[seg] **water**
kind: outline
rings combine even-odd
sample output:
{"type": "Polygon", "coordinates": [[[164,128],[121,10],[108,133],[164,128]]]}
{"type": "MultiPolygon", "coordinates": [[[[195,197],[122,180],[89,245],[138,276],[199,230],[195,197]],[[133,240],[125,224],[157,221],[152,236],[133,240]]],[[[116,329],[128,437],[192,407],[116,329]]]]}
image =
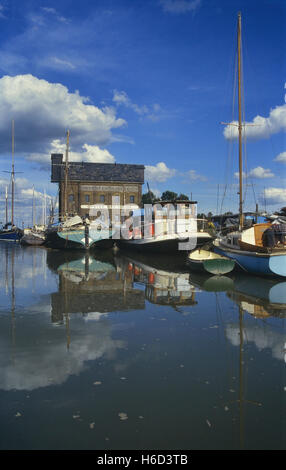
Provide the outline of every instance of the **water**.
{"type": "Polygon", "coordinates": [[[0,246],[1,265],[0,288],[0,449],[125,449],[181,450],[232,449],[285,449],[285,351],[286,281],[271,281],[245,276],[216,278],[192,273],[186,269],[183,260],[163,257],[135,257],[130,253],[100,253],[87,256],[76,252],[68,253],[37,247],[24,247],[3,242],[0,246]]]}

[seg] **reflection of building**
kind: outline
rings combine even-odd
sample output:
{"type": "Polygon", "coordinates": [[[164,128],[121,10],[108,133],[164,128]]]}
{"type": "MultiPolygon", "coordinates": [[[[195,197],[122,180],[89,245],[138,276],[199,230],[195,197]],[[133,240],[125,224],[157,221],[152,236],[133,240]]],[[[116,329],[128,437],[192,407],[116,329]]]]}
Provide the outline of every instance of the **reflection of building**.
{"type": "Polygon", "coordinates": [[[65,199],[67,205],[66,209],[69,214],[76,213],[81,216],[89,215],[90,210],[94,204],[107,206],[110,210],[112,204],[120,206],[126,205],[137,206],[141,204],[142,188],[144,181],[144,166],[140,165],[78,162],[68,162],[67,185],[67,190],[65,196],[65,164],[62,154],[52,154],[51,182],[59,183],[59,214],[63,215],[65,211],[65,199]]]}
{"type": "Polygon", "coordinates": [[[52,312],[52,321],[55,322],[63,321],[64,315],[72,313],[81,313],[86,314],[95,313],[107,313],[117,311],[139,310],[145,308],[144,292],[133,287],[133,281],[122,273],[118,272],[112,264],[101,262],[87,256],[86,258],[66,263],[58,269],[59,277],[59,288],[58,292],[51,294],[52,312]]]}

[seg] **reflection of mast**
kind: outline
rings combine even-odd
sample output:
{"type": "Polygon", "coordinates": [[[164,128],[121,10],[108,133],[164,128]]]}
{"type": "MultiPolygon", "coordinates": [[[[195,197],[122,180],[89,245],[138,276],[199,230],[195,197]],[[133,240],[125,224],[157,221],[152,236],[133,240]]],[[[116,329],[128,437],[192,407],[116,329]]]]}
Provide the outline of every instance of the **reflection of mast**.
{"type": "Polygon", "coordinates": [[[12,337],[12,344],[14,347],[15,343],[15,283],[14,264],[14,258],[15,254],[14,249],[12,249],[11,254],[11,262],[12,260],[11,269],[11,317],[12,337]]]}
{"type": "Polygon", "coordinates": [[[67,348],[69,351],[70,343],[70,326],[68,308],[68,297],[67,286],[65,286],[64,293],[64,313],[63,311],[64,316],[66,329],[67,339],[67,348]]]}
{"type": "Polygon", "coordinates": [[[262,404],[258,402],[248,400],[244,398],[244,372],[243,368],[244,364],[243,355],[244,350],[243,347],[243,318],[244,312],[240,305],[239,308],[239,333],[240,339],[239,362],[239,398],[235,401],[239,403],[240,428],[240,449],[244,449],[244,403],[249,403],[254,405],[261,406],[262,404]]]}

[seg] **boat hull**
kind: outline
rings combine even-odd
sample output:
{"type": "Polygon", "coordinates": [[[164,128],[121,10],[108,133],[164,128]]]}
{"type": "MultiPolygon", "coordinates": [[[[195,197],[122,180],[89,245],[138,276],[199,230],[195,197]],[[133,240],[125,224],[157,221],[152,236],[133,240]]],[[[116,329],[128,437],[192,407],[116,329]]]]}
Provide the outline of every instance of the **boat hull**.
{"type": "Polygon", "coordinates": [[[249,252],[241,250],[227,249],[218,245],[214,245],[214,251],[224,256],[234,259],[239,267],[243,270],[249,273],[254,274],[265,276],[277,276],[286,277],[286,253],[267,253],[249,252]]]}
{"type": "MultiPolygon", "coordinates": [[[[116,240],[116,245],[121,249],[127,249],[134,250],[139,252],[154,253],[180,253],[183,254],[187,249],[189,252],[190,248],[183,249],[184,245],[188,242],[189,238],[184,239],[179,237],[176,235],[174,236],[160,236],[151,238],[141,239],[134,239],[126,240],[124,239],[116,240]]],[[[208,234],[195,237],[192,233],[191,237],[193,237],[196,243],[196,247],[204,245],[206,243],[211,241],[213,239],[208,234]]]]}
{"type": "Polygon", "coordinates": [[[205,271],[211,274],[216,275],[221,275],[226,274],[230,272],[234,269],[235,265],[235,260],[229,258],[213,252],[213,251],[202,249],[198,249],[190,252],[187,258],[187,263],[191,270],[200,271],[205,271]]]}
{"type": "Polygon", "coordinates": [[[22,235],[21,233],[17,231],[12,230],[10,231],[6,231],[0,232],[0,241],[9,241],[16,242],[21,240],[22,235]]]}
{"type": "Polygon", "coordinates": [[[64,230],[60,231],[56,230],[52,230],[47,233],[47,245],[52,248],[67,249],[79,249],[83,250],[96,248],[107,249],[113,247],[114,241],[111,237],[113,232],[104,233],[101,235],[95,230],[90,230],[89,232],[88,247],[86,246],[85,241],[85,229],[80,229],[78,230],[64,230]]]}

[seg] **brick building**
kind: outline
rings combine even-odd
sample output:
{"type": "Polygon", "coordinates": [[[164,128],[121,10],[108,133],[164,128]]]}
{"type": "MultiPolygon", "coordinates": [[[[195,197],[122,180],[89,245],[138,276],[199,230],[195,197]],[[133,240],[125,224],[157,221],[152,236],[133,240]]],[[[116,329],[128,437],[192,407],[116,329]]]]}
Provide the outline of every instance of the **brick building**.
{"type": "Polygon", "coordinates": [[[59,217],[62,218],[65,213],[72,214],[77,214],[82,217],[86,216],[90,217],[90,210],[95,203],[99,207],[102,205],[111,209],[112,202],[121,207],[128,205],[130,209],[135,208],[141,205],[142,191],[142,185],[144,182],[144,165],[99,163],[75,162],[69,162],[67,168],[63,159],[63,154],[51,154],[51,182],[58,183],[59,187],[59,217]]]}

